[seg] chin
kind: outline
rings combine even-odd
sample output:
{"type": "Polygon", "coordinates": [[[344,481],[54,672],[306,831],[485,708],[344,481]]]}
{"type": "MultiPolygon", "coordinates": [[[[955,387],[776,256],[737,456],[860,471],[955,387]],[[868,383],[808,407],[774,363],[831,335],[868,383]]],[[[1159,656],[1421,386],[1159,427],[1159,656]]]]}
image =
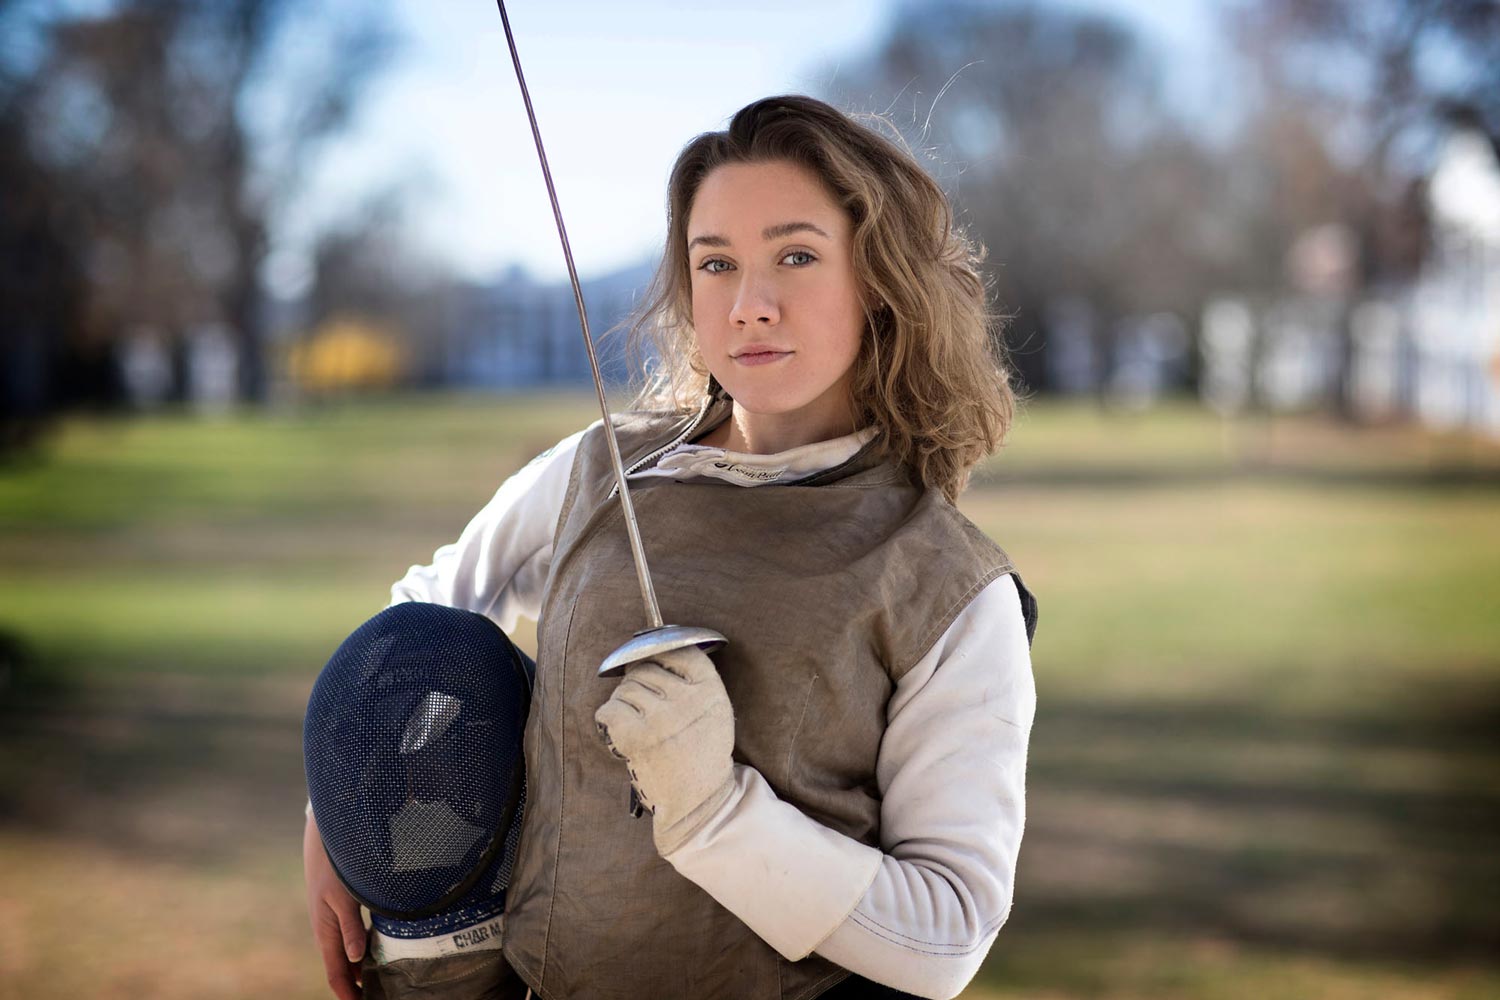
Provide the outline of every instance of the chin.
{"type": "Polygon", "coordinates": [[[794,412],[808,405],[812,400],[798,397],[756,386],[734,386],[727,383],[723,384],[741,410],[755,415],[768,416],[779,415],[794,412]]]}

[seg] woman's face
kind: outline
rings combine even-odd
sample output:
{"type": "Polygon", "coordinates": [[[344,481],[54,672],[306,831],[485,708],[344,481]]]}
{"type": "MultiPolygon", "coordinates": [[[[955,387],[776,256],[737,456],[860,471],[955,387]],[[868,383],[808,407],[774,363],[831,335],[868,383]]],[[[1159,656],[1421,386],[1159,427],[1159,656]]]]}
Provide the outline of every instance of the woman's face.
{"type": "Polygon", "coordinates": [[[837,426],[847,411],[850,371],[858,353],[865,324],[858,284],[852,262],[850,219],[814,174],[796,164],[781,162],[721,165],[703,178],[690,210],[687,231],[694,328],[699,349],[710,371],[746,412],[808,421],[811,426],[837,426]]]}

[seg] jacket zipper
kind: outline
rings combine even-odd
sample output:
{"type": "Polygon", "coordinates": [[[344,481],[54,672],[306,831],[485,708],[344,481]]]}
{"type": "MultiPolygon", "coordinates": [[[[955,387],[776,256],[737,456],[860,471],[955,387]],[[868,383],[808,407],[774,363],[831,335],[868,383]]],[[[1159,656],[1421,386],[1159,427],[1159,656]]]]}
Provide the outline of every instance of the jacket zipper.
{"type": "MultiPolygon", "coordinates": [[[[701,424],[707,413],[716,401],[716,397],[710,395],[701,407],[693,422],[678,436],[667,444],[644,457],[626,470],[625,475],[627,479],[629,475],[648,465],[658,458],[679,445],[689,437],[701,424]]],[[[615,482],[605,500],[611,500],[615,498],[618,492],[619,484],[615,482]]]]}

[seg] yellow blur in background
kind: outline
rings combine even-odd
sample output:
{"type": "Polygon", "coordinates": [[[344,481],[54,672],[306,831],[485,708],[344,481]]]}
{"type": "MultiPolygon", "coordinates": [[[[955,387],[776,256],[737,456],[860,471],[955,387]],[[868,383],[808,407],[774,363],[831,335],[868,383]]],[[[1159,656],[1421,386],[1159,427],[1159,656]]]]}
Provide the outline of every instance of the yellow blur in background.
{"type": "Polygon", "coordinates": [[[300,389],[317,395],[355,390],[384,389],[397,385],[405,374],[405,361],[398,335],[384,325],[361,317],[340,315],[317,327],[301,342],[295,344],[287,350],[286,370],[289,377],[300,389]]]}

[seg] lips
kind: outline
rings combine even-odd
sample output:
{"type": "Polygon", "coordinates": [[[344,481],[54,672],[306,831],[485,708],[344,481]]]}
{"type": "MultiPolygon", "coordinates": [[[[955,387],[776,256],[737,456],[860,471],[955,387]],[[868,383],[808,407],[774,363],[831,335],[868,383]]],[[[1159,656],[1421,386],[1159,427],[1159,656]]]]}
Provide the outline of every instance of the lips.
{"type": "Polygon", "coordinates": [[[752,343],[728,355],[739,364],[768,364],[790,356],[793,353],[777,347],[768,343],[752,343]]]}
{"type": "Polygon", "coordinates": [[[736,363],[745,366],[755,366],[773,363],[791,356],[792,352],[771,349],[761,350],[749,349],[731,356],[736,363]]]}

